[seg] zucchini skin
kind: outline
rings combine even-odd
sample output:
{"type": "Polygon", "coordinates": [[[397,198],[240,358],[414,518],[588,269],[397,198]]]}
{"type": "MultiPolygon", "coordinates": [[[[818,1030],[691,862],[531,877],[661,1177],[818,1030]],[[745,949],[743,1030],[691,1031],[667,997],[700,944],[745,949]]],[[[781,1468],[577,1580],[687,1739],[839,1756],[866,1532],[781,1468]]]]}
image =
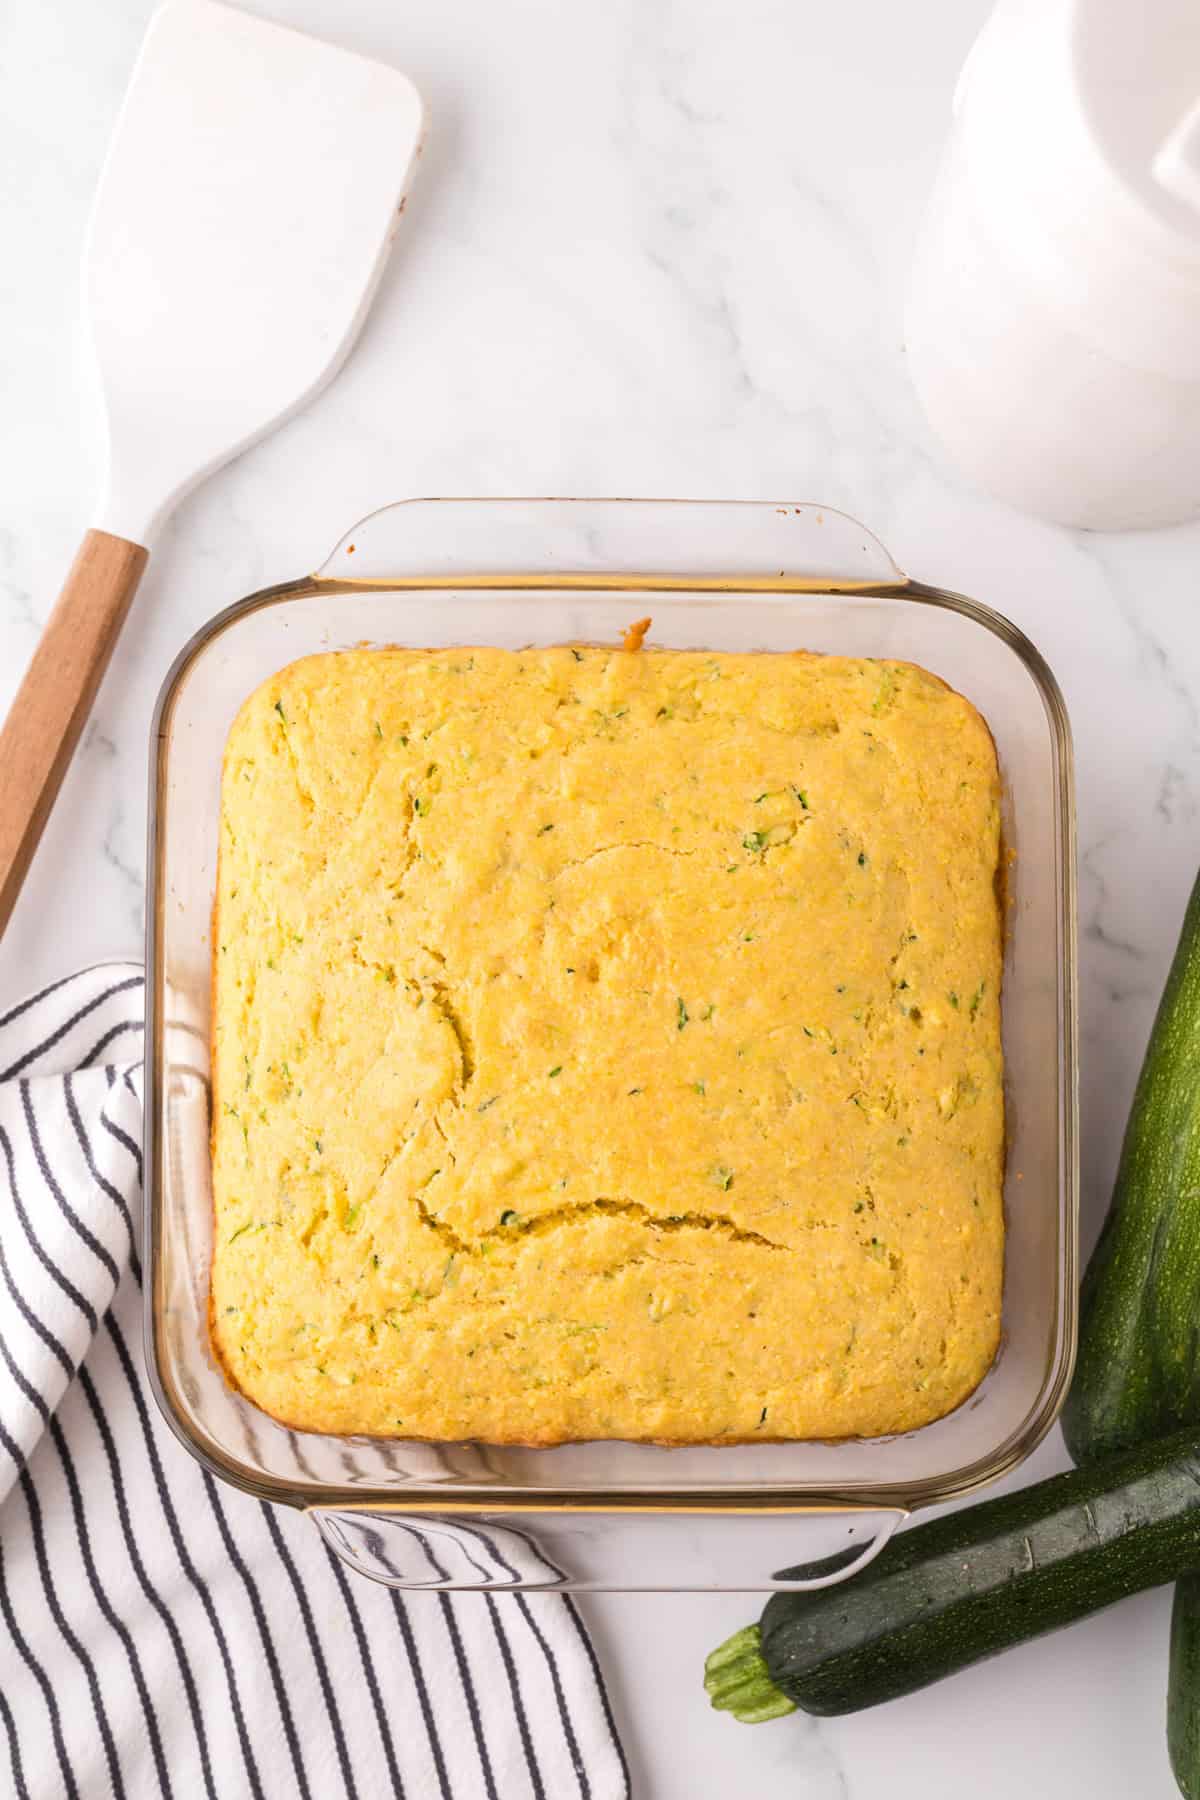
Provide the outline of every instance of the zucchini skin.
{"type": "MultiPolygon", "coordinates": [[[[757,1652],[774,1689],[807,1712],[824,1716],[854,1712],[901,1696],[1019,1643],[1056,1629],[1135,1592],[1172,1580],[1200,1563],[1200,1432],[1189,1429],[1093,1467],[1071,1470],[1013,1494],[974,1506],[901,1533],[868,1568],[844,1586],[811,1592],[773,1595],[763,1613],[757,1652]]],[[[768,1699],[760,1681],[754,1689],[754,1709],[761,1718],[768,1699]]],[[[736,1687],[736,1671],[726,1668],[725,1681],[736,1687]]]]}
{"type": "Polygon", "coordinates": [[[1128,1123],[1110,1209],[1081,1287],[1080,1345],[1075,1374],[1061,1420],[1069,1452],[1081,1464],[1188,1423],[1200,1423],[1200,1089],[1200,877],[1187,907],[1180,937],[1150,1037],[1128,1123]]]}
{"type": "Polygon", "coordinates": [[[1172,1770],[1179,1788],[1186,1800],[1200,1800],[1200,1575],[1193,1573],[1180,1578],[1176,1586],[1172,1613],[1167,1711],[1167,1744],[1172,1770]]]}

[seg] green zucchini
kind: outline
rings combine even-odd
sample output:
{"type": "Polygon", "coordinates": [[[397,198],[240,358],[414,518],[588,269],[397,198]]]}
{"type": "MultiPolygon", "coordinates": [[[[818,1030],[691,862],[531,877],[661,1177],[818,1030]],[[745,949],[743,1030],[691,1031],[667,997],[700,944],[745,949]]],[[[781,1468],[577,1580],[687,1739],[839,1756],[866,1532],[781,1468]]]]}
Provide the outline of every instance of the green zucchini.
{"type": "MultiPolygon", "coordinates": [[[[1200,878],[1189,903],[1136,1090],[1109,1213],[1085,1275],[1081,1296],[1080,1344],[1075,1376],[1063,1415],[1064,1436],[1073,1458],[1079,1464],[1139,1440],[1200,1422],[1200,878]]],[[[1168,1748],[1177,1783],[1188,1800],[1200,1800],[1200,1577],[1190,1575],[1178,1584],[1173,1605],[1167,1709],[1168,1748]]]]}
{"type": "Polygon", "coordinates": [[[1127,1127],[1111,1207],[1082,1284],[1079,1356],[1063,1417],[1064,1436],[1073,1459],[1080,1464],[1185,1424],[1200,1423],[1200,1078],[1200,878],[1187,908],[1180,938],[1153,1027],[1127,1127]]]}
{"type": "Polygon", "coordinates": [[[1177,1581],[1172,1612],[1167,1712],[1167,1745],[1172,1769],[1181,1792],[1189,1800],[1200,1800],[1200,1575],[1190,1574],[1177,1581]]]}
{"type": "Polygon", "coordinates": [[[1175,1579],[1200,1563],[1200,1432],[1190,1429],[1091,1466],[1070,1471],[1014,1493],[944,1516],[900,1534],[866,1569],[843,1586],[772,1595],[757,1626],[737,1634],[707,1659],[705,1682],[713,1706],[749,1723],[779,1714],[790,1700],[808,1713],[828,1715],[851,1712],[899,1697],[1000,1651],[1081,1618],[1129,1594],[1175,1579]]]}

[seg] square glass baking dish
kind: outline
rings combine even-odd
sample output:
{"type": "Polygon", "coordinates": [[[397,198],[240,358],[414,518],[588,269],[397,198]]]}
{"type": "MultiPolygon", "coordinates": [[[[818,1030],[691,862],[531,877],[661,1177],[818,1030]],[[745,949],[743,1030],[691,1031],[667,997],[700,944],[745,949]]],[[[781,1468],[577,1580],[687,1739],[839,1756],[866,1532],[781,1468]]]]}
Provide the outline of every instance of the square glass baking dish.
{"type": "Polygon", "coordinates": [[[446,500],[397,503],[352,527],[320,571],[233,603],[197,632],[168,673],[152,729],[148,862],[146,1190],[148,1265],[147,1360],[165,1418],[211,1472],[260,1497],[312,1510],[329,1544],[365,1573],[403,1587],[772,1588],[777,1566],[841,1552],[812,1579],[840,1579],[867,1560],[911,1509],[964,1495],[1016,1467],[1054,1422],[1072,1369],[1076,1327],[1077,1071],[1074,807],[1070,732],[1060,692],[1042,657],[1015,627],[974,601],[907,579],[863,526],[821,506],[608,500],[446,500]],[[650,613],[657,647],[824,651],[915,660],[960,689],[987,717],[999,748],[1008,872],[1003,1010],[1008,1137],[1002,1351],[978,1391],[951,1415],[904,1437],[684,1450],[608,1442],[538,1450],[301,1435],[277,1424],[228,1387],[208,1347],[207,1297],[211,1243],[208,1051],[211,939],[222,749],[233,716],[250,691],[280,667],[308,653],[364,644],[426,646],[616,643],[628,623],[650,613]]]}

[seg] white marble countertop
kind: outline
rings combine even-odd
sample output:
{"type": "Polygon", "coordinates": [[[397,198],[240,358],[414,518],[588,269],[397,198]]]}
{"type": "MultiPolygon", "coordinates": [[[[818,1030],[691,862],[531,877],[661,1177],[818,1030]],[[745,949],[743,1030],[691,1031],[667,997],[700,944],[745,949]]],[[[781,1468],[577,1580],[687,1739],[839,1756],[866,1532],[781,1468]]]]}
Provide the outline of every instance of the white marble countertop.
{"type": "MultiPolygon", "coordinates": [[[[426,0],[258,0],[258,10],[400,63],[419,84],[433,112],[430,143],[395,255],[357,354],[325,397],[184,504],[159,545],[0,956],[0,998],[100,956],[140,949],[147,731],[153,699],[169,662],[193,627],[233,597],[316,566],[344,527],[375,505],[415,493],[606,493],[819,500],[861,516],[914,574],[976,595],[1018,621],[1046,654],[1065,690],[1077,739],[1080,811],[1085,1243],[1089,1246],[1108,1195],[1122,1122],[1196,858],[1200,771],[1200,637],[1194,622],[1200,527],[1146,536],[1088,537],[1035,524],[965,489],[929,439],[906,381],[898,308],[910,243],[946,125],[953,80],[986,0],[851,0],[836,9],[807,0],[611,0],[608,5],[426,0]]],[[[663,1800],[755,1793],[759,1800],[874,1800],[885,1795],[1171,1800],[1163,1733],[1168,1595],[1155,1593],[912,1698],[852,1719],[742,1728],[709,1712],[699,1685],[702,1654],[756,1609],[741,1598],[611,1598],[589,1604],[645,1794],[663,1800]]],[[[0,707],[14,690],[92,505],[96,463],[75,308],[80,237],[100,158],[152,0],[8,0],[0,61],[0,139],[7,277],[0,284],[0,707]]],[[[1020,1479],[1064,1462],[1056,1432],[1020,1479]]]]}

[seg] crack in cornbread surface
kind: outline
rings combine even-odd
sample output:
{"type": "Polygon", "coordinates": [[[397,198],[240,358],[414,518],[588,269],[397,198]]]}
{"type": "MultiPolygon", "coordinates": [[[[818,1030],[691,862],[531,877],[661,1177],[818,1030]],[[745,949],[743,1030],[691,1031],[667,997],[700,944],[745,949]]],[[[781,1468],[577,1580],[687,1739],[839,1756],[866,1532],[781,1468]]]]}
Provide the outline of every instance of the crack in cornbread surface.
{"type": "Polygon", "coordinates": [[[297,1428],[532,1444],[601,1437],[686,1441],[867,1436],[918,1427],[955,1407],[985,1374],[998,1344],[1003,1260],[998,771],[988,728],[965,700],[913,665],[816,656],[565,649],[352,652],[315,656],[285,669],[250,697],[226,747],[214,946],[213,1342],[230,1379],[260,1407],[297,1428]]]}

